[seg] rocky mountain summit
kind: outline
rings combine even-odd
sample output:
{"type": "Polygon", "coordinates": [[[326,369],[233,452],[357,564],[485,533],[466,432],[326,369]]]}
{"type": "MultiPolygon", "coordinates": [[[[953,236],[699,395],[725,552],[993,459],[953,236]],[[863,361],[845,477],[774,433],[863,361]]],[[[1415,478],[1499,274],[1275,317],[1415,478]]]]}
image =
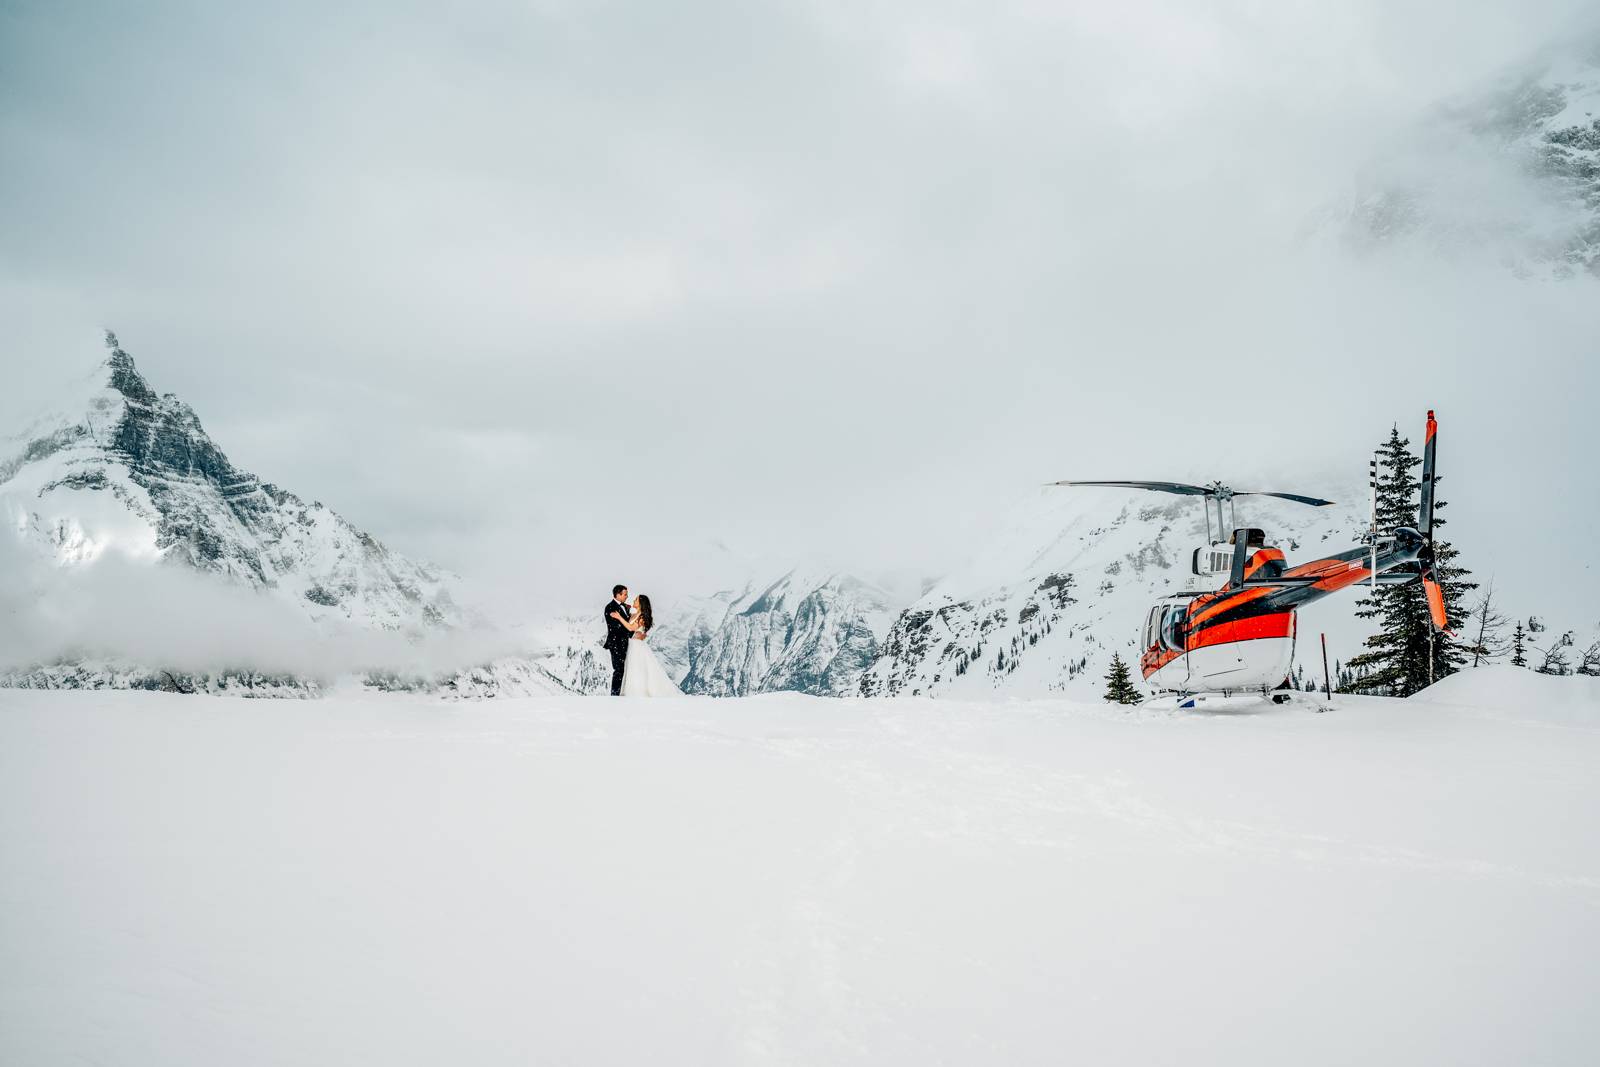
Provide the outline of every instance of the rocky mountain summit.
{"type": "MultiPolygon", "coordinates": [[[[37,564],[44,574],[105,563],[173,577],[140,587],[146,597],[195,588],[183,576],[204,576],[214,587],[257,594],[239,603],[276,612],[273,618],[305,623],[296,639],[307,645],[337,634],[381,633],[408,641],[451,631],[469,620],[451,595],[452,575],[394,552],[320,502],[309,502],[234,465],[208,434],[192,408],[173,394],[157,394],[113,335],[107,334],[108,355],[91,374],[21,434],[0,443],[0,514],[23,554],[12,562],[37,564]]],[[[137,659],[92,645],[62,649],[41,662],[7,662],[0,684],[47,688],[162,688],[277,696],[315,696],[322,690],[320,679],[251,662],[258,650],[240,647],[234,664],[205,670],[137,659]]],[[[432,683],[448,687],[451,676],[432,683]]]]}
{"type": "Polygon", "coordinates": [[[207,434],[195,412],[173,394],[156,394],[113,335],[106,335],[110,353],[81,391],[0,450],[0,513],[25,541],[59,564],[90,562],[109,552],[212,574],[293,602],[313,619],[337,618],[384,630],[421,631],[459,625],[464,617],[449,593],[450,575],[396,553],[319,502],[309,502],[235,467],[207,434]]]}

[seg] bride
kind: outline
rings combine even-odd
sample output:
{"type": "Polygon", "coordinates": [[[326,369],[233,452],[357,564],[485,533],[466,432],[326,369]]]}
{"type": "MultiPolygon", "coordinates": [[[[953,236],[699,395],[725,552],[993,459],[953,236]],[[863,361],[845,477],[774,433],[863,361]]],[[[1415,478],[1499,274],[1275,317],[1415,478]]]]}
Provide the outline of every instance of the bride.
{"type": "Polygon", "coordinates": [[[653,614],[649,596],[639,594],[633,603],[632,617],[621,624],[632,633],[625,662],[621,692],[621,696],[657,697],[682,695],[648,644],[648,635],[653,626],[653,614]]]}

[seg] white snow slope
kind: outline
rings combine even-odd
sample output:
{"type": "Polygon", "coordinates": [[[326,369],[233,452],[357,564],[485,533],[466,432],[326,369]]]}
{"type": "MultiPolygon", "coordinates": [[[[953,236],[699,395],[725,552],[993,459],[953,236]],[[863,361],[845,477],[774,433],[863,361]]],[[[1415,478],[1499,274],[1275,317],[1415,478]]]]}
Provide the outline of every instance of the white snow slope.
{"type": "Polygon", "coordinates": [[[823,700],[796,695],[642,702],[559,697],[477,703],[359,694],[310,703],[188,698],[157,693],[0,691],[0,1055],[5,1064],[231,1065],[336,1064],[1583,1064],[1600,1048],[1600,831],[1600,698],[1585,679],[1542,679],[1487,671],[1489,708],[1468,675],[1421,701],[1339,698],[1333,709],[1181,716],[1051,700],[983,705],[957,699],[823,700]]]}

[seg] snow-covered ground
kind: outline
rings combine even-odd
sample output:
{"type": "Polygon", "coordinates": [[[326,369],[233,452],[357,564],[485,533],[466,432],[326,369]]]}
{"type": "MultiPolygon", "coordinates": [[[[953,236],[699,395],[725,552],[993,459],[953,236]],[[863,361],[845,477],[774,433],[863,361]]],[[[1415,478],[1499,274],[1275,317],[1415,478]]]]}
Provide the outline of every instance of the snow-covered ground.
{"type": "Polygon", "coordinates": [[[790,695],[646,702],[564,697],[468,702],[371,695],[270,703],[145,693],[0,691],[0,1061],[9,1064],[851,1064],[1424,1064],[1591,1063],[1600,1044],[1600,776],[1600,695],[1591,679],[1542,679],[1506,668],[1448,682],[1426,700],[1339,699],[1328,714],[1302,708],[1182,714],[1062,702],[836,701],[790,695]]]}

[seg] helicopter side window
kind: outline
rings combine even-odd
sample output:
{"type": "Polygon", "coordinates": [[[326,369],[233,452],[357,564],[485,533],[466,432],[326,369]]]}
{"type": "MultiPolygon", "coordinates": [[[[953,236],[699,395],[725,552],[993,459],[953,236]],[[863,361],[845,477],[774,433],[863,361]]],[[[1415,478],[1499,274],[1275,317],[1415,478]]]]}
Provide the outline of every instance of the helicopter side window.
{"type": "Polygon", "coordinates": [[[1179,605],[1168,608],[1164,614],[1160,627],[1160,643],[1170,651],[1184,652],[1184,644],[1183,624],[1187,614],[1187,605],[1179,605]]]}
{"type": "Polygon", "coordinates": [[[1144,630],[1144,649],[1151,649],[1156,648],[1160,642],[1160,634],[1164,612],[1163,606],[1157,605],[1148,613],[1144,630]]]}

